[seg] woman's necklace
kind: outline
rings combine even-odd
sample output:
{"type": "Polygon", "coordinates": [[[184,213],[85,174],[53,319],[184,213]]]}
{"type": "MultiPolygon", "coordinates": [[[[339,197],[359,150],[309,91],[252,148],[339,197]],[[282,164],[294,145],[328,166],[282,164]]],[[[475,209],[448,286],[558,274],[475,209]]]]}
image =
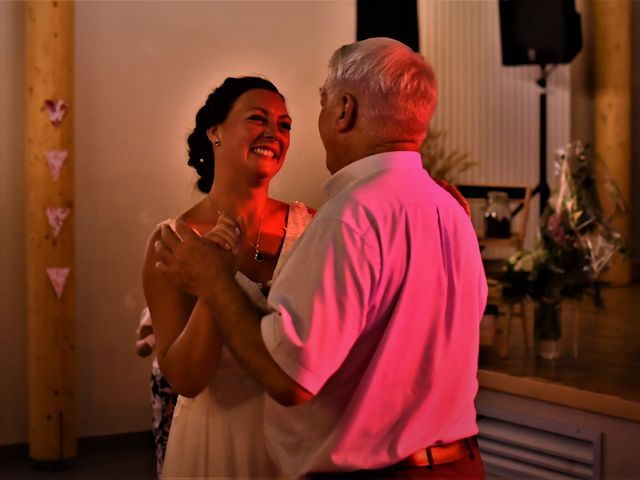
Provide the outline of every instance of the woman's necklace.
{"type": "Polygon", "coordinates": [[[247,238],[246,240],[249,245],[254,248],[255,252],[254,256],[254,260],[259,263],[263,263],[265,260],[265,256],[260,250],[260,241],[261,231],[264,214],[264,208],[262,214],[260,218],[258,231],[255,244],[252,244],[247,238]]]}
{"type": "MultiPolygon", "coordinates": [[[[247,237],[246,241],[254,250],[255,252],[253,257],[256,262],[261,263],[265,262],[265,257],[264,253],[260,251],[260,241],[262,225],[266,206],[264,207],[260,219],[259,226],[256,238],[255,244],[250,242],[247,237]]],[[[217,207],[209,195],[207,197],[214,208],[217,212],[219,216],[223,214],[217,207]]]]}

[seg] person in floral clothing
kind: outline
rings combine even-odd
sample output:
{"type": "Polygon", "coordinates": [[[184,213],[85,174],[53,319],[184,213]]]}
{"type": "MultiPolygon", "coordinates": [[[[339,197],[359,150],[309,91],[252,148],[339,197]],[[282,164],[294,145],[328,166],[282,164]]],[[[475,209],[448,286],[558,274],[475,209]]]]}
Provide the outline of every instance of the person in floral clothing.
{"type": "MultiPolygon", "coordinates": [[[[152,364],[150,383],[150,393],[153,433],[155,445],[156,465],[157,477],[161,478],[162,470],[169,432],[177,399],[177,395],[160,370],[155,357],[152,364]]],[[[137,331],[136,352],[141,357],[146,357],[152,354],[155,346],[155,338],[149,310],[145,307],[141,312],[140,321],[137,331]]]]}

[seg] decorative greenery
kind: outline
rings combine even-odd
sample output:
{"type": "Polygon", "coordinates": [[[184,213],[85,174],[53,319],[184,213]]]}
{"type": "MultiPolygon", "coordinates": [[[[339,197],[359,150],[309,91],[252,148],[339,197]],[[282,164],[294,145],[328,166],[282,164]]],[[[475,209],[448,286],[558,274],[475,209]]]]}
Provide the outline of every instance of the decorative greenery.
{"type": "Polygon", "coordinates": [[[461,153],[456,150],[447,153],[445,146],[446,132],[442,130],[430,129],[425,140],[421,146],[421,150],[423,165],[432,177],[441,179],[454,185],[458,179],[460,174],[478,163],[468,159],[469,153],[461,153]]]}
{"type": "MultiPolygon", "coordinates": [[[[549,201],[541,219],[535,247],[532,251],[521,251],[507,260],[500,280],[503,285],[503,296],[508,300],[517,301],[527,297],[549,304],[557,304],[564,298],[580,298],[586,293],[593,294],[598,277],[609,265],[614,254],[624,249],[623,237],[611,227],[611,220],[614,214],[624,209],[618,190],[610,178],[596,178],[595,161],[590,147],[575,141],[556,153],[559,176],[559,187],[549,201]],[[606,215],[597,196],[596,184],[600,180],[613,200],[614,210],[610,215],[606,215]]],[[[599,299],[594,294],[594,301],[599,299]]]]}

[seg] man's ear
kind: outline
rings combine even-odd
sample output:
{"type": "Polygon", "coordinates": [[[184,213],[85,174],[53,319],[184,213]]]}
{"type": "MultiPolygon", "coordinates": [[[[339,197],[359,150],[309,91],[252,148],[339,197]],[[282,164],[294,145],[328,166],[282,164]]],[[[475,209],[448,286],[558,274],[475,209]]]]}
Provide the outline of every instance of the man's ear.
{"type": "Polygon", "coordinates": [[[357,117],[357,100],[353,95],[347,92],[343,92],[340,99],[341,105],[341,110],[338,118],[337,125],[338,132],[344,133],[352,129],[355,125],[357,117]]]}

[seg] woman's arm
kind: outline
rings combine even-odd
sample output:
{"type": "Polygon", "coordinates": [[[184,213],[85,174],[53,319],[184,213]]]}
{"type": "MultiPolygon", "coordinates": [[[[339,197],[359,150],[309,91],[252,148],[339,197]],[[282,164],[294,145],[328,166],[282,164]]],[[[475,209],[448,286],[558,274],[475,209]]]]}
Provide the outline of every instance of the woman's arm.
{"type": "Polygon", "coordinates": [[[209,310],[205,303],[182,291],[163,274],[154,267],[158,259],[153,245],[160,237],[158,228],[151,236],[147,244],[143,269],[143,284],[146,300],[151,314],[156,340],[157,358],[161,370],[175,391],[187,397],[194,397],[206,387],[215,374],[221,354],[221,342],[209,310]]]}

